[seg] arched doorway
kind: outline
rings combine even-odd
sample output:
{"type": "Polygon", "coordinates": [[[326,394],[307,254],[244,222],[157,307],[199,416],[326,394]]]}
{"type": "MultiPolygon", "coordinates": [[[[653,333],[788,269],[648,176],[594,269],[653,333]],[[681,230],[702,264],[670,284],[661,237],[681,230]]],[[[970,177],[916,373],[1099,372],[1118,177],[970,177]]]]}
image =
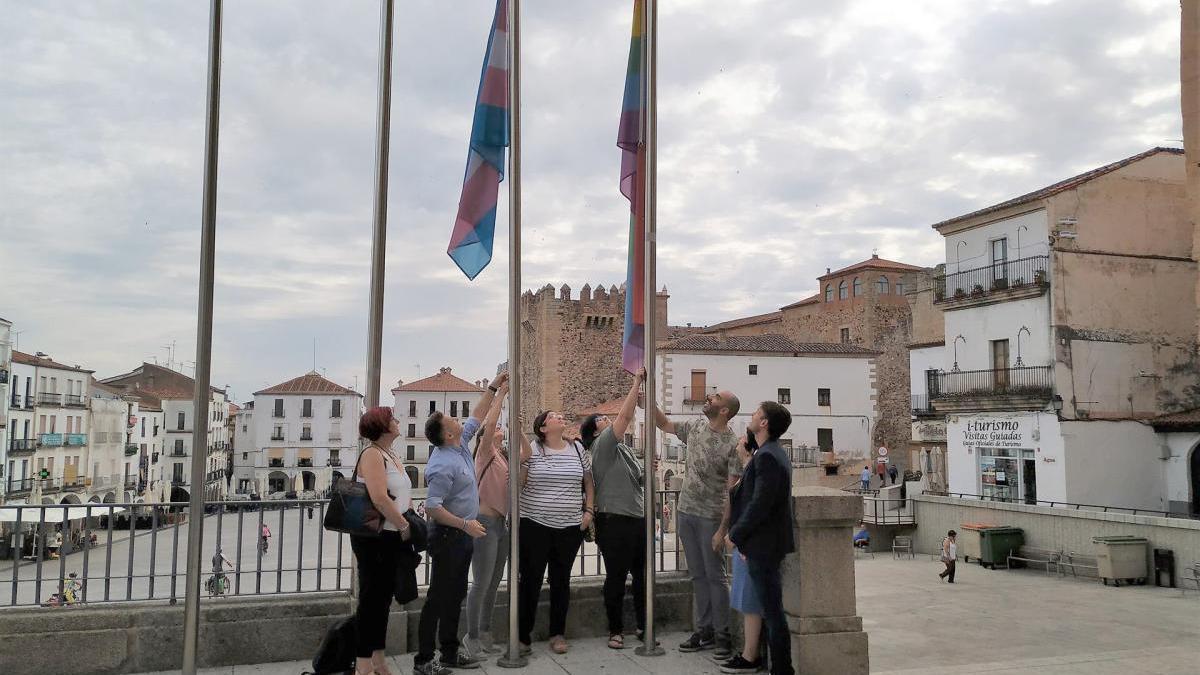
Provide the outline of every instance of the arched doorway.
{"type": "Polygon", "coordinates": [[[268,476],[268,482],[267,493],[271,494],[279,492],[285,492],[289,490],[290,481],[288,477],[284,472],[271,472],[268,476]]]}
{"type": "Polygon", "coordinates": [[[114,492],[109,492],[105,494],[103,499],[103,503],[108,504],[112,504],[116,503],[116,496],[114,492]]]}
{"type": "Polygon", "coordinates": [[[63,504],[67,504],[76,505],[81,503],[78,497],[72,493],[68,495],[64,496],[60,503],[63,504]]]}
{"type": "Polygon", "coordinates": [[[413,466],[405,466],[405,472],[409,479],[410,483],[415,489],[419,484],[419,473],[417,468],[413,466]]]}

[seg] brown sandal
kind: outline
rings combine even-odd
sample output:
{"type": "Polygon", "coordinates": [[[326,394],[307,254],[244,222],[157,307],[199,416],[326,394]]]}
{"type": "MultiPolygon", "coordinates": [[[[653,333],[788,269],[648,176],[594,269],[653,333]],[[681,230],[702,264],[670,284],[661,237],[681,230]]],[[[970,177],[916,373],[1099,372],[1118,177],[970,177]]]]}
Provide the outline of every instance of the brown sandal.
{"type": "Polygon", "coordinates": [[[614,634],[610,636],[607,644],[608,648],[616,650],[624,649],[623,635],[619,634],[614,634]]]}

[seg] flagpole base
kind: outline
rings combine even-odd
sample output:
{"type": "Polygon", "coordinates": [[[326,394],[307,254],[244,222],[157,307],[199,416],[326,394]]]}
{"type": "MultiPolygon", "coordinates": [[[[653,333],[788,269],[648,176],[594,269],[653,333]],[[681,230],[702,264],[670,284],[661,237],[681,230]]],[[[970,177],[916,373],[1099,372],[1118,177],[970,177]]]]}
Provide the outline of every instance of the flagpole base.
{"type": "Polygon", "coordinates": [[[660,646],[653,646],[645,644],[634,649],[634,653],[638,656],[645,657],[656,657],[665,655],[665,650],[660,646]]]}
{"type": "Polygon", "coordinates": [[[509,668],[513,669],[518,668],[522,668],[528,665],[529,661],[528,656],[521,656],[511,657],[508,655],[504,655],[497,659],[496,665],[502,668],[509,668]]]}

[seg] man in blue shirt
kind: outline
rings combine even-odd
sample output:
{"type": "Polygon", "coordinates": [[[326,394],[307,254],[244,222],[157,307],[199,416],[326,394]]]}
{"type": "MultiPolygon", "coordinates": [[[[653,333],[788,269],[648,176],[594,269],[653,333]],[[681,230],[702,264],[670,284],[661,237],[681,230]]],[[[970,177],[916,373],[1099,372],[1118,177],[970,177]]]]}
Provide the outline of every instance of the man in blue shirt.
{"type": "MultiPolygon", "coordinates": [[[[473,550],[473,539],[484,536],[485,530],[478,520],[479,499],[473,459],[469,445],[480,425],[480,418],[473,416],[464,424],[438,410],[430,416],[425,425],[425,436],[435,447],[427,463],[426,478],[428,490],[425,506],[431,525],[428,547],[431,568],[426,600],[421,612],[418,630],[418,649],[414,664],[414,675],[444,675],[451,671],[446,667],[479,668],[479,661],[460,648],[458,634],[460,609],[468,589],[468,573],[473,550]],[[435,661],[434,654],[438,642],[441,647],[441,658],[435,661]]],[[[476,415],[489,410],[498,388],[508,379],[508,373],[501,373],[490,386],[474,409],[476,415]]]]}

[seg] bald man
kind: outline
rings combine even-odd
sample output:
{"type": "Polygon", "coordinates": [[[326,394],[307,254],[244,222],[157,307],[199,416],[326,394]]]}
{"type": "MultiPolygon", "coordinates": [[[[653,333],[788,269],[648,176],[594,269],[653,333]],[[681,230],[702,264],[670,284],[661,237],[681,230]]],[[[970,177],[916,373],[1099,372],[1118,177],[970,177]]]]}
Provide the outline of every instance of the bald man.
{"type": "Polygon", "coordinates": [[[704,418],[675,424],[660,410],[656,410],[656,425],[663,431],[677,436],[686,446],[687,465],[676,509],[679,539],[683,545],[693,586],[694,614],[694,633],[679,648],[682,653],[713,649],[715,659],[731,658],[732,647],[729,629],[729,584],[724,563],[724,539],[727,533],[722,526],[730,489],[741,474],[742,467],[736,451],[737,437],[728,425],[741,408],[738,398],[728,391],[707,395],[703,409],[704,418]]]}

